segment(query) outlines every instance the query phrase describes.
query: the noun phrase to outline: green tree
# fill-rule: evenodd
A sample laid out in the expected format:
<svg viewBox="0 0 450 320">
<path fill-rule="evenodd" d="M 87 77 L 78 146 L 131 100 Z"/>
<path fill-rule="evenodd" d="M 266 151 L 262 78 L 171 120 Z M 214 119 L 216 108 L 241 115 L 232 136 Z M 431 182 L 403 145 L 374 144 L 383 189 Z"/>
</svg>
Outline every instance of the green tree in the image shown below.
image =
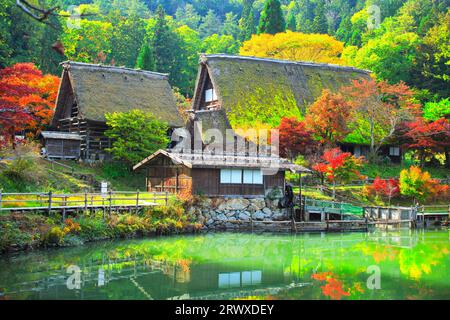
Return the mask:
<svg viewBox="0 0 450 320">
<path fill-rule="evenodd" d="M 295 32 L 297 28 L 296 17 L 293 11 L 291 11 L 288 16 L 287 21 L 287 29 L 288 29 Z"/>
<path fill-rule="evenodd" d="M 192 4 L 187 4 L 183 7 L 179 7 L 176 12 L 175 15 L 176 19 L 179 23 L 181 25 L 186 25 L 190 28 L 193 29 L 197 29 L 201 21 L 201 17 L 200 16 L 197 12 Z"/>
<path fill-rule="evenodd" d="M 262 11 L 258 28 L 258 33 L 260 34 L 265 33 L 270 34 L 274 34 L 286 31 L 286 26 L 284 16 L 281 7 L 280 0 L 266 0 L 263 11 Z"/>
<path fill-rule="evenodd" d="M 311 32 L 315 33 L 326 34 L 328 30 L 328 23 L 325 14 L 325 9 L 323 1 L 319 1 L 316 6 L 314 13 L 315 16 L 312 22 L 311 31 Z"/>
<path fill-rule="evenodd" d="M 203 40 L 202 51 L 207 54 L 220 53 L 237 54 L 239 50 L 239 42 L 229 35 L 224 35 L 220 36 L 216 34 L 213 34 Z"/>
<path fill-rule="evenodd" d="M 381 80 L 385 80 L 392 84 L 402 81 L 410 83 L 418 48 L 420 40 L 417 34 L 409 32 L 405 33 L 389 32 L 378 38 L 370 39 L 361 49 L 354 51 L 354 56 L 347 56 L 350 63 L 359 67 L 373 71 L 377 78 Z M 343 54 L 345 55 L 350 51 L 352 47 L 347 47 Z"/>
<path fill-rule="evenodd" d="M 202 22 L 199 28 L 199 33 L 202 39 L 210 35 L 215 34 L 221 34 L 222 32 L 222 24 L 219 18 L 214 12 L 213 10 L 209 10 L 207 14 L 202 20 Z"/>
<path fill-rule="evenodd" d="M 426 120 L 433 121 L 435 121 L 441 118 L 445 118 L 450 119 L 450 99 L 446 98 L 441 100 L 437 102 L 429 102 L 424 105 L 423 116 Z"/>
<path fill-rule="evenodd" d="M 240 30 L 238 21 L 237 16 L 231 12 L 230 12 L 226 14 L 225 20 L 223 26 L 223 34 L 231 36 L 235 39 L 239 39 L 240 34 Z"/>
<path fill-rule="evenodd" d="M 142 39 L 144 39 L 146 31 L 145 32 L 146 21 L 135 14 L 132 14 L 127 17 L 118 17 L 118 21 L 115 21 L 111 41 L 111 56 L 117 65 L 123 65 L 127 67 L 134 67 L 139 52 L 142 47 Z"/>
<path fill-rule="evenodd" d="M 428 30 L 424 37 L 419 49 L 414 68 L 414 84 L 418 87 L 431 90 L 439 94 L 443 97 L 450 97 L 450 12 L 439 16 L 437 24 Z"/>
<path fill-rule="evenodd" d="M 196 79 L 198 68 L 198 62 L 199 54 L 201 50 L 202 41 L 200 40 L 198 32 L 192 29 L 185 25 L 184 25 L 176 29 L 176 32 L 181 40 L 180 43 L 182 56 L 180 57 L 182 65 L 180 67 L 181 77 L 183 80 L 183 87 L 179 87 L 183 92 L 184 95 L 192 97 Z"/>
<path fill-rule="evenodd" d="M 90 63 L 94 62 L 98 62 L 99 55 L 104 54 L 109 54 L 111 51 L 111 35 L 113 32 L 112 24 L 108 22 L 97 21 L 93 21 L 82 19 L 80 22 L 80 28 L 70 28 L 66 26 L 62 35 L 62 42 L 64 46 L 66 56 L 71 60 Z"/>
<path fill-rule="evenodd" d="M 239 39 L 242 42 L 249 40 L 253 34 L 256 34 L 255 18 L 254 13 L 253 4 L 254 0 L 244 0 L 243 3 L 243 9 L 242 13 L 241 18 L 239 21 L 239 26 L 240 30 Z"/>
<path fill-rule="evenodd" d="M 131 110 L 131 111 L 120 113 L 119 112 L 109 113 L 105 115 L 106 121 L 109 129 L 105 132 L 106 136 L 112 139 L 112 147 L 107 150 L 112 153 L 114 159 L 124 160 L 132 166 L 150 155 L 159 149 L 165 149 L 169 143 L 168 132 L 169 128 L 167 124 L 158 120 L 154 115 L 138 110 Z"/>
<path fill-rule="evenodd" d="M 9 30 L 12 22 L 9 13 L 11 2 L 8 0 L 0 0 L 0 68 L 4 68 L 9 64 L 9 60 L 13 51 L 11 45 L 11 38 Z"/>
<path fill-rule="evenodd" d="M 167 24 L 164 8 L 160 5 L 157 10 L 156 15 L 157 13 L 156 21 L 152 35 L 152 41 L 154 49 L 155 61 L 155 68 L 157 72 L 168 73 L 171 84 L 181 89 L 185 93 L 189 86 L 186 79 L 185 75 L 182 71 L 183 67 L 185 52 L 182 52 L 181 39 L 172 27 Z"/>
<path fill-rule="evenodd" d="M 155 61 L 153 53 L 151 48 L 147 41 L 145 41 L 140 50 L 137 58 L 135 67 L 139 69 L 151 71 L 155 70 Z"/>
</svg>

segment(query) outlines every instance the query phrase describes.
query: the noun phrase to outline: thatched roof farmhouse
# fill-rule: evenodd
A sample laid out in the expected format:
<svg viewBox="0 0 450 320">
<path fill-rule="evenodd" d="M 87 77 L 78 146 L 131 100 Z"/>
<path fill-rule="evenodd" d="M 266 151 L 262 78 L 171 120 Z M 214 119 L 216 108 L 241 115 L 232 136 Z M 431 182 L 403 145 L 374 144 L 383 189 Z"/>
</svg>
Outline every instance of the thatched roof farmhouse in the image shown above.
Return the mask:
<svg viewBox="0 0 450 320">
<path fill-rule="evenodd" d="M 205 121 L 204 128 L 211 126 L 239 128 L 247 128 L 257 126 L 273 127 L 283 116 L 304 115 L 309 105 L 313 103 L 322 93 L 323 89 L 336 91 L 341 87 L 350 84 L 351 80 L 370 77 L 370 72 L 351 67 L 323 64 L 229 55 L 217 54 L 219 55 L 201 55 L 200 63 L 193 103 L 193 109 L 197 119 Z"/>
<path fill-rule="evenodd" d="M 96 161 L 109 157 L 104 149 L 110 146 L 110 140 L 103 135 L 106 129 L 105 114 L 113 112 L 125 112 L 132 109 L 138 109 L 151 113 L 161 120 L 166 122 L 173 128 L 183 126 L 183 121 L 179 115 L 174 96 L 166 74 L 103 65 L 80 63 L 70 61 L 62 63 L 63 72 L 57 100 L 55 113 L 51 123 L 53 128 L 65 132 L 77 133 L 82 137 L 81 152 L 81 159 Z"/>
</svg>

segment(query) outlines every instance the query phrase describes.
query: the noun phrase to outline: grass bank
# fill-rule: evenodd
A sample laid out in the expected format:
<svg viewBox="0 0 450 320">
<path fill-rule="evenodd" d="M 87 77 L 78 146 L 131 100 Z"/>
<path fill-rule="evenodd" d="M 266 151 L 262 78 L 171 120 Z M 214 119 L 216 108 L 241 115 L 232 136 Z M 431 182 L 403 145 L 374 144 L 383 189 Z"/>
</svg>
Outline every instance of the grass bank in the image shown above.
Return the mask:
<svg viewBox="0 0 450 320">
<path fill-rule="evenodd" d="M 39 248 L 83 245 L 86 242 L 113 239 L 143 237 L 148 237 L 165 234 L 192 233 L 197 231 L 203 226 L 195 221 L 195 217 L 186 210 L 185 203 L 177 199 L 172 199 L 168 206 L 147 208 L 139 214 L 115 214 L 103 216 L 103 212 L 96 212 L 90 215 L 82 213 L 62 221 L 60 214 L 45 215 L 39 214 L 29 214 L 7 213 L 0 214 L 0 253 L 14 252 Z"/>
<path fill-rule="evenodd" d="M 31 145 L 20 146 L 15 150 L 4 151 L 0 153 L 0 188 L 5 192 L 47 192 L 51 191 L 59 193 L 76 193 L 98 187 L 102 181 L 108 182 L 111 188 L 118 191 L 128 191 L 145 190 L 145 176 L 141 174 L 133 172 L 124 164 L 120 163 L 107 163 L 91 165 L 74 161 L 61 161 L 65 166 L 58 165 L 45 160 L 40 157 L 36 148 Z"/>
</svg>

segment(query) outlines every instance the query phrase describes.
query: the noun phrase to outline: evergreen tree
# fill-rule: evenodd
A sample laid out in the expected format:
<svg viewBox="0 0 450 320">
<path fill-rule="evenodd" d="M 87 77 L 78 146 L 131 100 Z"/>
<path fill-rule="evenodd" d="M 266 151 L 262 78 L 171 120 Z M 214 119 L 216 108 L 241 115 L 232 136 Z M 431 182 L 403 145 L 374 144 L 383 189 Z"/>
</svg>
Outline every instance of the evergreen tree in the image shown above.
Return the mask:
<svg viewBox="0 0 450 320">
<path fill-rule="evenodd" d="M 243 42 L 250 39 L 252 35 L 256 33 L 255 21 L 254 12 L 253 6 L 254 0 L 244 0 L 243 3 L 243 8 L 241 18 L 239 21 L 239 26 L 240 30 L 239 39 L 242 43 Z"/>
<path fill-rule="evenodd" d="M 325 11 L 324 3 L 320 1 L 319 1 L 316 6 L 314 13 L 315 14 L 311 29 L 312 33 L 315 33 L 326 34 L 328 30 L 328 22 L 326 18 Z"/>
<path fill-rule="evenodd" d="M 41 38 L 41 52 L 39 62 L 39 67 L 44 73 L 59 74 L 59 63 L 65 58 L 51 48 L 59 40 L 61 31 L 60 21 L 57 17 L 51 16 L 49 19 L 51 24 L 57 27 L 53 27 L 49 25 L 44 25 L 43 32 Z"/>
<path fill-rule="evenodd" d="M 155 61 L 153 53 L 147 41 L 145 41 L 140 50 L 137 59 L 136 64 L 136 68 L 144 70 L 151 71 L 155 70 Z"/>
<path fill-rule="evenodd" d="M 293 11 L 291 11 L 288 16 L 287 23 L 287 29 L 295 32 L 297 28 L 296 19 L 295 15 Z"/>
<path fill-rule="evenodd" d="M 156 12 L 156 24 L 154 29 L 153 38 L 155 65 L 155 69 L 157 72 L 168 73 L 171 84 L 181 89 L 185 88 L 187 86 L 184 82 L 182 68 L 182 62 L 181 60 L 184 55 L 181 48 L 181 40 L 177 33 L 170 28 L 166 20 L 164 8 L 160 5 Z"/>
<path fill-rule="evenodd" d="M 266 0 L 263 11 L 262 11 L 259 24 L 258 31 L 259 34 L 263 33 L 272 34 L 283 32 L 286 30 L 286 26 L 284 16 L 281 7 L 280 0 Z"/>
<path fill-rule="evenodd" d="M 213 34 L 221 34 L 222 24 L 219 18 L 214 12 L 213 10 L 209 10 L 207 14 L 203 19 L 203 21 L 199 28 L 199 33 L 202 39 Z"/>
<path fill-rule="evenodd" d="M 187 4 L 183 7 L 179 7 L 175 13 L 176 19 L 180 24 L 181 25 L 186 25 L 190 28 L 195 30 L 196 29 L 197 29 L 200 23 L 201 19 L 200 15 L 197 13 L 193 5 L 191 4 Z"/>
<path fill-rule="evenodd" d="M 135 14 L 132 14 L 126 18 L 120 17 L 117 21 L 111 20 L 114 26 L 111 39 L 111 57 L 117 65 L 123 65 L 130 68 L 135 66 L 139 52 L 142 48 L 142 39 L 145 38 L 146 30 L 145 31 L 146 21 Z"/>
<path fill-rule="evenodd" d="M 223 32 L 225 35 L 229 35 L 233 37 L 234 39 L 238 39 L 240 34 L 240 30 L 237 19 L 237 15 L 236 15 L 231 12 L 230 12 L 226 14 L 226 16 L 223 27 Z"/>
</svg>

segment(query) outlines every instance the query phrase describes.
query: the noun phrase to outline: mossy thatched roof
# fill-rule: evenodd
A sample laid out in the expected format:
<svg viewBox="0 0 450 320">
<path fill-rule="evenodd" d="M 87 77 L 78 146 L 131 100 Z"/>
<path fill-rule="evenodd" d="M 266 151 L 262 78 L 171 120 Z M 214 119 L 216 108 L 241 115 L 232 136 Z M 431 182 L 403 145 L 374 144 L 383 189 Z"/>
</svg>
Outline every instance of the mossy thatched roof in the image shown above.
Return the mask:
<svg viewBox="0 0 450 320">
<path fill-rule="evenodd" d="M 159 119 L 168 123 L 173 127 L 183 126 L 183 122 L 178 112 L 174 96 L 166 74 L 118 67 L 73 62 L 69 61 L 62 63 L 64 70 L 54 118 L 60 119 L 64 111 L 66 95 L 71 94 L 66 88 L 72 88 L 75 100 L 79 108 L 79 117 L 95 121 L 105 121 L 105 113 L 118 112 L 125 112 L 135 108 L 151 113 Z M 70 87 L 63 82 L 70 81 Z"/>
<path fill-rule="evenodd" d="M 199 81 L 197 81 L 196 95 L 194 99 L 194 109 L 198 109 L 197 105 L 201 99 L 201 74 L 206 74 L 203 69 L 206 68 L 216 91 L 220 104 L 226 111 L 228 119 L 233 128 L 240 127 L 253 127 L 257 125 L 272 127 L 277 126 L 282 118 L 288 116 L 303 117 L 309 105 L 313 103 L 322 93 L 323 89 L 329 89 L 336 92 L 340 87 L 350 84 L 351 80 L 371 77 L 369 72 L 351 67 L 333 65 L 239 56 L 220 55 L 202 55 L 200 61 Z"/>
</svg>

